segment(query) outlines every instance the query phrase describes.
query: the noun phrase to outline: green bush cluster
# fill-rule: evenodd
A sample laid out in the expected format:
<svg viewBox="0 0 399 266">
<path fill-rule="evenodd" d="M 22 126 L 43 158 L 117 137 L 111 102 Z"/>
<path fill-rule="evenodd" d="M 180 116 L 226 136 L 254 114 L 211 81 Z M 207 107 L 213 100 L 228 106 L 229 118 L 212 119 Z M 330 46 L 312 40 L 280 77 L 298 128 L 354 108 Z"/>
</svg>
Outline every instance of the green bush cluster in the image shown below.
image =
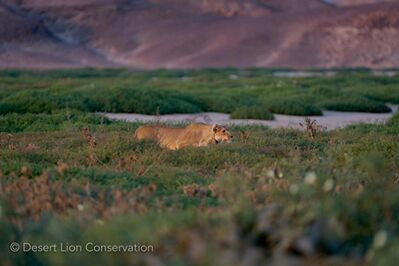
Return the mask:
<svg viewBox="0 0 399 266">
<path fill-rule="evenodd" d="M 375 100 L 367 99 L 369 98 L 353 95 L 349 95 L 345 98 L 341 98 L 337 97 L 326 100 L 321 103 L 322 106 L 328 110 L 340 111 L 347 112 L 360 112 L 381 113 L 387 113 L 393 111 L 383 103 Z"/>
<path fill-rule="evenodd" d="M 107 125 L 111 123 L 110 119 L 93 114 L 87 113 L 83 113 L 79 111 L 67 109 L 68 110 L 59 110 L 49 114 L 45 113 L 37 114 L 32 113 L 22 114 L 12 113 L 0 116 L 0 132 L 8 132 L 12 133 L 19 132 L 31 132 L 56 131 L 70 129 L 81 129 L 85 127 L 90 127 L 94 126 Z"/>
<path fill-rule="evenodd" d="M 169 90 L 159 91 L 152 89 L 143 89 L 121 88 L 110 90 L 101 88 L 97 89 L 92 89 L 88 89 L 79 91 L 74 91 L 69 94 L 64 92 L 60 93 L 47 90 L 28 90 L 20 91 L 5 98 L 0 101 L 0 113 L 4 114 L 9 113 L 49 113 L 55 110 L 69 108 L 92 112 L 100 111 L 105 112 L 121 112 L 151 114 L 155 115 L 159 111 L 160 114 L 176 113 L 193 113 L 202 112 L 201 103 L 191 96 L 187 94 Z"/>
<path fill-rule="evenodd" d="M 391 111 L 384 103 L 399 103 L 399 78 L 371 76 L 364 70 L 338 71 L 335 77 L 322 77 L 286 78 L 273 76 L 273 70 L 259 69 L 228 69 L 135 71 L 120 69 L 82 69 L 80 70 L 34 71 L 5 70 L 0 72 L 0 114 L 29 112 L 33 113 L 50 112 L 60 109 L 69 108 L 92 112 L 132 112 L 146 114 L 197 113 L 206 111 L 232 113 L 238 109 L 257 105 L 266 106 L 271 113 L 308 116 L 313 115 L 321 115 L 323 109 L 342 111 L 373 112 L 378 113 Z M 255 112 L 258 119 L 265 116 L 262 112 Z"/>
<path fill-rule="evenodd" d="M 275 98 L 271 99 L 267 99 L 265 104 L 272 113 L 289 115 L 308 116 L 317 116 L 322 115 L 322 110 L 317 106 L 317 102 L 312 103 L 307 99 L 303 97 L 299 96 L 297 97 Z"/>
</svg>

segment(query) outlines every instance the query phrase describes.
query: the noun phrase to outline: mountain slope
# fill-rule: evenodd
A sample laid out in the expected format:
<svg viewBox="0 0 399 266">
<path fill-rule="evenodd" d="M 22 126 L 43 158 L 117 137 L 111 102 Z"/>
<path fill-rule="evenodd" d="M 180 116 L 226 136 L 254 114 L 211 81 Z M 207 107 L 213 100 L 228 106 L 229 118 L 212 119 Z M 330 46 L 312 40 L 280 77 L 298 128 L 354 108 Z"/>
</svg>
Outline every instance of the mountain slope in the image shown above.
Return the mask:
<svg viewBox="0 0 399 266">
<path fill-rule="evenodd" d="M 164 68 L 235 67 L 293 67 L 298 68 L 321 67 L 354 67 L 359 66 L 379 68 L 399 66 L 399 3 L 363 0 L 327 2 L 326 1 L 304 0 L 299 4 L 297 0 L 123 0 L 71 0 L 67 1 L 55 0 L 0 0 L 0 67 L 15 67 L 50 68 L 92 66 L 107 67 Z"/>
</svg>

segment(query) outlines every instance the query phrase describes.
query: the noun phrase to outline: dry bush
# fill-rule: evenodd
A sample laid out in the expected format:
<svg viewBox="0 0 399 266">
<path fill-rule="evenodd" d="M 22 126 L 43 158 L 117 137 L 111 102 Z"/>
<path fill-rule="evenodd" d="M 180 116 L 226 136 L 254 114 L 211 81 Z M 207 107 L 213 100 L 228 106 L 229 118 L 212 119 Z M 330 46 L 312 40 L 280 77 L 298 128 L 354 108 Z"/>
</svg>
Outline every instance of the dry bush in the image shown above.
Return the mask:
<svg viewBox="0 0 399 266">
<path fill-rule="evenodd" d="M 89 147 L 94 148 L 96 145 L 96 141 L 94 136 L 93 136 L 88 128 L 84 128 L 83 130 L 83 134 L 88 143 Z"/>
<path fill-rule="evenodd" d="M 316 120 L 311 120 L 311 119 L 307 117 L 304 122 L 305 123 L 299 123 L 299 124 L 305 131 L 310 138 L 313 139 L 317 136 L 316 135 L 325 129 L 322 125 L 318 125 L 316 122 Z"/>
<path fill-rule="evenodd" d="M 28 153 L 29 152 L 37 151 L 39 148 L 36 144 L 30 143 L 28 145 L 27 144 L 25 149 Z"/>
<path fill-rule="evenodd" d="M 199 185 L 195 183 L 189 185 L 187 185 L 183 187 L 183 191 L 186 196 L 191 197 L 203 197 L 207 195 L 210 190 L 207 188 Z"/>
<path fill-rule="evenodd" d="M 13 142 L 13 137 L 15 137 L 11 134 L 3 134 L 5 135 L 0 135 L 0 147 L 4 146 L 4 147 L 10 151 L 15 150 L 16 148 L 14 143 Z"/>
<path fill-rule="evenodd" d="M 142 213 L 147 211 L 147 202 L 152 195 L 156 192 L 157 186 L 153 184 L 134 189 L 128 192 L 115 188 L 111 190 L 105 190 L 97 187 L 93 187 L 89 182 L 85 182 L 84 185 L 71 183 L 67 184 L 55 179 L 50 173 L 44 173 L 40 176 L 29 179 L 25 176 L 31 173 L 28 167 L 23 169 L 23 175 L 18 178 L 12 178 L 2 177 L 0 180 L 0 199 L 6 203 L 5 205 L 8 210 L 8 216 L 11 222 L 20 228 L 30 220 L 38 221 L 44 213 L 52 213 L 56 215 L 65 216 L 72 212 L 77 211 L 82 213 L 82 215 L 76 216 L 83 220 L 102 219 L 106 219 L 112 217 L 117 214 L 121 214 L 131 212 Z M 58 165 L 58 171 L 65 171 L 68 166 L 64 163 L 60 162 Z"/>
<path fill-rule="evenodd" d="M 116 165 L 116 169 L 123 171 L 134 172 L 135 170 L 135 166 L 138 165 L 142 165 L 143 163 L 143 161 L 138 155 L 134 154 L 132 155 L 128 155 L 124 157 L 117 159 Z"/>
<path fill-rule="evenodd" d="M 57 166 L 56 168 L 57 172 L 61 175 L 65 175 L 64 174 L 69 168 L 68 164 L 64 163 L 64 162 L 60 160 L 57 162 Z"/>
<path fill-rule="evenodd" d="M 99 161 L 95 153 L 94 149 L 96 145 L 96 140 L 88 128 L 84 128 L 83 131 L 83 135 L 85 138 L 87 142 L 88 157 L 87 159 L 90 166 L 94 165 L 99 162 Z"/>
<path fill-rule="evenodd" d="M 241 130 L 239 133 L 239 139 L 245 144 L 247 144 L 248 143 L 250 138 L 251 138 L 252 132 L 251 130 Z"/>
</svg>

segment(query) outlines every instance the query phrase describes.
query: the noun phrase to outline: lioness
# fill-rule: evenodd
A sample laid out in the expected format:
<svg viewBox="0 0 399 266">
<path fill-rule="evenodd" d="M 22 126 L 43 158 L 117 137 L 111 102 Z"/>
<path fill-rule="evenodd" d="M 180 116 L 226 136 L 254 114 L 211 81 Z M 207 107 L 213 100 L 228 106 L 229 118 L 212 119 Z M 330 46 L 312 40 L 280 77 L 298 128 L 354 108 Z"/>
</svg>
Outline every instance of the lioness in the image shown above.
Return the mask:
<svg viewBox="0 0 399 266">
<path fill-rule="evenodd" d="M 221 142 L 231 142 L 233 137 L 227 129 L 219 125 L 210 125 L 202 123 L 194 123 L 182 128 L 174 128 L 162 126 L 140 126 L 135 132 L 135 138 L 138 140 L 150 140 L 155 141 L 163 148 L 175 150 L 189 146 L 197 147 L 206 146 L 212 143 L 217 144 Z"/>
</svg>

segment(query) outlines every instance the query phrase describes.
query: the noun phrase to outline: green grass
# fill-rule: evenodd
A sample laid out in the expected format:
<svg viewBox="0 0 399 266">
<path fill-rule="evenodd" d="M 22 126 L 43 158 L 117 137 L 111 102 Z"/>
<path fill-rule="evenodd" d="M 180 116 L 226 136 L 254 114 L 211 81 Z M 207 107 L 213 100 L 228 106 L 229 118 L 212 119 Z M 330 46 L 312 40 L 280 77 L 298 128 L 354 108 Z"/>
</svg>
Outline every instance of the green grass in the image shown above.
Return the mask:
<svg viewBox="0 0 399 266">
<path fill-rule="evenodd" d="M 317 105 L 316 100 L 313 105 L 309 100 L 298 96 L 294 97 L 291 96 L 283 98 L 268 99 L 266 104 L 269 108 L 272 113 L 289 115 L 316 116 L 322 115 L 322 111 Z"/>
<path fill-rule="evenodd" d="M 360 112 L 381 113 L 385 113 L 393 111 L 389 107 L 382 103 L 377 101 L 368 99 L 369 98 L 353 95 L 348 95 L 347 99 L 338 98 L 334 98 L 327 100 L 322 103 L 322 106 L 328 110 L 331 110 L 347 112 L 356 112 L 354 111 Z"/>
<path fill-rule="evenodd" d="M 170 151 L 163 150 L 154 143 L 135 141 L 133 132 L 141 124 L 112 121 L 91 112 L 102 111 L 155 113 L 211 111 L 228 112 L 238 118 L 272 118 L 271 113 L 318 115 L 323 108 L 351 111 L 383 111 L 385 102 L 396 103 L 398 77 L 371 77 L 364 71 L 340 71 L 337 77 L 287 78 L 274 78 L 269 70 L 256 69 L 244 70 L 227 69 L 219 70 L 175 71 L 162 70 L 147 72 L 85 69 L 48 72 L 37 72 L 9 70 L 0 72 L 0 214 L 0 263 L 6 265 L 148 265 L 156 264 L 173 265 L 256 265 L 294 263 L 309 265 L 328 265 L 337 261 L 338 265 L 389 265 L 396 262 L 399 237 L 399 114 L 394 115 L 385 125 L 360 124 L 337 130 L 318 132 L 313 140 L 304 131 L 289 129 L 271 129 L 260 126 L 232 126 L 229 130 L 234 136 L 234 143 Z M 150 254 L 122 252 L 112 253 L 10 252 L 9 246 L 11 242 L 38 244 L 66 243 L 84 245 L 89 242 L 100 244 L 152 244 L 156 250 Z M 239 80 L 229 79 L 230 74 L 239 75 Z"/>
<path fill-rule="evenodd" d="M 29 112 L 34 113 L 50 112 L 61 109 L 69 108 L 92 112 L 96 111 L 113 112 L 131 112 L 147 114 L 194 113 L 206 111 L 233 113 L 236 109 L 257 106 L 266 106 L 269 112 L 294 115 L 321 115 L 321 109 L 368 112 L 389 112 L 389 108 L 385 106 L 386 102 L 399 103 L 398 77 L 374 77 L 363 71 L 338 71 L 337 75 L 332 77 L 283 78 L 272 76 L 273 70 L 251 69 L 244 70 L 226 69 L 218 70 L 208 69 L 202 70 L 168 71 L 164 70 L 150 71 L 135 71 L 112 69 L 97 70 L 93 69 L 46 71 L 28 71 L 6 70 L 0 71 L 0 114 Z M 265 115 L 261 112 L 254 112 L 259 120 Z M 236 75 L 239 79 L 230 79 L 230 75 Z"/>
<path fill-rule="evenodd" d="M 12 113 L 0 116 L 0 132 L 8 132 L 12 133 L 19 132 L 25 132 L 57 131 L 70 129 L 72 128 L 78 130 L 86 127 L 100 127 L 111 123 L 109 119 L 92 114 L 69 109 L 59 110 L 49 113 L 30 113 L 24 114 Z M 117 125 L 119 123 L 113 123 L 113 125 Z"/>
<path fill-rule="evenodd" d="M 399 187 L 397 182 L 399 166 L 399 129 L 396 114 L 387 125 L 357 125 L 341 130 L 320 133 L 312 140 L 304 132 L 285 129 L 269 129 L 261 126 L 233 127 L 231 131 L 235 137 L 235 143 L 201 148 L 190 148 L 177 151 L 163 151 L 155 143 L 135 142 L 133 132 L 140 124 L 108 121 L 99 116 L 70 110 L 47 114 L 9 114 L 2 117 L 0 140 L 0 167 L 2 175 L 0 181 L 3 188 L 26 177 L 33 182 L 43 173 L 47 173 L 54 201 L 50 200 L 51 208 L 31 221 L 32 213 L 13 208 L 10 192 L 0 191 L 1 212 L 0 229 L 1 261 L 7 263 L 37 265 L 71 265 L 77 262 L 111 264 L 129 264 L 140 265 L 146 257 L 142 254 L 130 253 L 67 253 L 8 253 L 8 244 L 13 241 L 39 244 L 65 242 L 84 245 L 88 242 L 103 244 L 152 244 L 155 248 L 154 257 L 169 265 L 185 264 L 218 265 L 221 259 L 234 263 L 243 263 L 242 250 L 253 249 L 261 264 L 269 261 L 270 256 L 279 252 L 282 243 L 287 243 L 292 247 L 283 251 L 283 256 L 294 256 L 295 261 L 321 263 L 331 257 L 340 258 L 341 265 L 359 262 L 378 264 L 395 259 L 399 230 L 397 223 L 399 206 Z M 72 200 L 82 198 L 83 211 L 79 211 L 72 201 L 65 211 L 57 207 L 56 196 L 65 194 Z M 82 131 L 87 126 L 96 142 L 95 146 L 89 145 Z M 379 234 L 389 236 L 381 247 L 374 243 Z M 313 253 L 299 243 L 304 238 L 313 246 Z M 21 188 L 18 198 L 27 197 L 23 183 L 12 189 Z M 142 189 L 152 184 L 157 187 L 152 195 Z M 191 250 L 200 244 L 202 250 L 192 258 Z M 187 187 L 194 184 L 200 189 L 192 194 Z M 66 163 L 67 169 L 60 172 L 58 162 Z M 20 201 L 16 206 L 35 208 Z M 225 254 L 241 254 L 237 260 Z M 90 154 L 94 154 L 96 162 L 89 161 Z M 121 191 L 122 198 L 116 197 L 115 191 Z M 37 202 L 47 198 L 31 198 Z M 32 187 L 41 188 L 35 182 Z M 131 193 L 126 199 L 123 193 Z M 307 176 L 315 175 L 314 180 Z"/>
</svg>

